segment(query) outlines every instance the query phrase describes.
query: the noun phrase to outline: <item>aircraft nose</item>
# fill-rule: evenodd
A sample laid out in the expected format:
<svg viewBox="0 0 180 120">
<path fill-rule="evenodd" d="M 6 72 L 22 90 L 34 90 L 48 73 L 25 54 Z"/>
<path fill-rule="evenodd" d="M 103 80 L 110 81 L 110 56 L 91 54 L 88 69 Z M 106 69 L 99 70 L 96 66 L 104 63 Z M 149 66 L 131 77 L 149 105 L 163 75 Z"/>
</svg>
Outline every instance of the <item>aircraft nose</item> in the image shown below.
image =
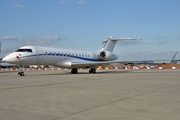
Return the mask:
<svg viewBox="0 0 180 120">
<path fill-rule="evenodd" d="M 4 62 L 8 62 L 9 60 L 9 58 L 7 56 L 3 58 L 2 61 Z"/>
<path fill-rule="evenodd" d="M 12 64 L 17 62 L 17 60 L 14 56 L 13 58 L 12 55 L 8 55 L 2 59 L 2 62 L 12 63 Z"/>
</svg>

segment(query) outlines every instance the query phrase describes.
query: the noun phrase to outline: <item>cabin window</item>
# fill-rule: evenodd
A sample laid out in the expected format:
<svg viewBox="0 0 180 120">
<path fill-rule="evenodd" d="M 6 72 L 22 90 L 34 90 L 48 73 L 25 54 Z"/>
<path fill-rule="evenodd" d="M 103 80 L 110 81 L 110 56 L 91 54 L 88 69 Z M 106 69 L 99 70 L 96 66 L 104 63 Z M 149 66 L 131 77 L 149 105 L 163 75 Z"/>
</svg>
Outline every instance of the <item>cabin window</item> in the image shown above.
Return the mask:
<svg viewBox="0 0 180 120">
<path fill-rule="evenodd" d="M 14 52 L 23 52 L 23 49 L 19 49 Z"/>
<path fill-rule="evenodd" d="M 32 52 L 32 49 L 19 49 L 14 52 Z"/>
<path fill-rule="evenodd" d="M 24 49 L 24 52 L 32 52 L 32 50 L 30 49 Z"/>
</svg>

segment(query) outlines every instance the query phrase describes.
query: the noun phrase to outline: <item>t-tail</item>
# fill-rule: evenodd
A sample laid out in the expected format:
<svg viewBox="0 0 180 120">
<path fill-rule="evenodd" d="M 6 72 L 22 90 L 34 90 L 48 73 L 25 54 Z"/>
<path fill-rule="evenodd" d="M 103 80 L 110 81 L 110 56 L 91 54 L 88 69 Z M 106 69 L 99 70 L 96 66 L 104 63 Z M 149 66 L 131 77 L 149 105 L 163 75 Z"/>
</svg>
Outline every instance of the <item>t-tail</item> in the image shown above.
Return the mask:
<svg viewBox="0 0 180 120">
<path fill-rule="evenodd" d="M 102 51 L 106 51 L 113 52 L 115 45 L 117 41 L 123 41 L 132 40 L 136 40 L 138 39 L 128 38 L 116 38 L 110 37 L 109 39 L 101 43 L 104 43 L 104 45 L 102 49 L 100 50 Z"/>
<path fill-rule="evenodd" d="M 103 60 L 109 61 L 114 60 L 116 60 L 118 58 L 116 54 L 113 53 L 114 48 L 117 41 L 121 41 L 132 40 L 136 40 L 138 39 L 126 38 L 116 38 L 110 37 L 109 39 L 103 42 L 104 44 L 103 48 L 99 51 L 98 52 L 97 54 L 100 59 Z"/>
</svg>

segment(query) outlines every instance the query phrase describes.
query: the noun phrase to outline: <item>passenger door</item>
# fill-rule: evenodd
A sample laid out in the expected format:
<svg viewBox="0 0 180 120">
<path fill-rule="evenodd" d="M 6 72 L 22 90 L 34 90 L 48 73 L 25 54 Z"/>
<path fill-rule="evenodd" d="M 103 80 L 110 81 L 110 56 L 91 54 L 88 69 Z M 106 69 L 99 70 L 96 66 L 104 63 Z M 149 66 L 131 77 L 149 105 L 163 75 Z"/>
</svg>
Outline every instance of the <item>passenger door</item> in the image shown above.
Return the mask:
<svg viewBox="0 0 180 120">
<path fill-rule="evenodd" d="M 36 47 L 37 51 L 37 59 L 36 63 L 39 65 L 43 63 L 43 51 L 40 47 Z"/>
</svg>

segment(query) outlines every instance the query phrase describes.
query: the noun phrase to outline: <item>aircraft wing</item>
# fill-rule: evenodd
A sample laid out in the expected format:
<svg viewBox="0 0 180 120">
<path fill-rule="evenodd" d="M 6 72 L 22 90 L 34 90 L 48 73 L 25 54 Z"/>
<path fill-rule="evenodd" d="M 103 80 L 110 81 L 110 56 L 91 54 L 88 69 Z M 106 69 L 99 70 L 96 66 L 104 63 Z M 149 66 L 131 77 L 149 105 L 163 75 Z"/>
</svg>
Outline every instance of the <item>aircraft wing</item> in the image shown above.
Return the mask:
<svg viewBox="0 0 180 120">
<path fill-rule="evenodd" d="M 170 61 L 168 60 L 135 60 L 133 61 L 115 61 L 112 63 L 126 63 L 124 64 L 132 63 L 136 63 L 140 62 L 143 63 L 152 62 L 165 61 Z"/>
<path fill-rule="evenodd" d="M 176 59 L 178 60 L 171 60 L 170 64 L 171 63 L 176 63 L 180 61 L 180 59 Z"/>
<path fill-rule="evenodd" d="M 107 65 L 115 63 L 124 64 L 124 65 L 127 64 L 142 63 L 154 62 L 161 61 L 169 61 L 167 60 L 137 60 L 135 61 L 109 61 L 95 62 L 71 62 L 71 67 L 78 68 L 83 67 L 87 67 L 100 66 Z"/>
</svg>

